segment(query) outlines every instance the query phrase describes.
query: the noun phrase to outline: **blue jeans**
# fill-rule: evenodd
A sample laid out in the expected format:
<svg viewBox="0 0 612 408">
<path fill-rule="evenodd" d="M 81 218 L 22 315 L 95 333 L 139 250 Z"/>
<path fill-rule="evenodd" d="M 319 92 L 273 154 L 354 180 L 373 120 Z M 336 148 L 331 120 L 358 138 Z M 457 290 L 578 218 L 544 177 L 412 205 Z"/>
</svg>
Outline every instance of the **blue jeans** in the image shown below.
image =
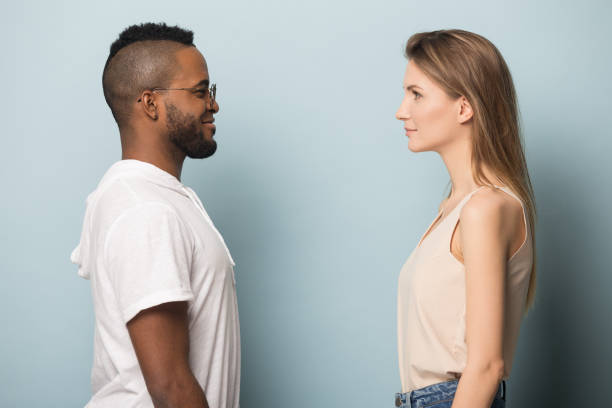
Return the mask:
<svg viewBox="0 0 612 408">
<path fill-rule="evenodd" d="M 456 389 L 458 384 L 458 380 L 453 380 L 435 384 L 405 393 L 396 393 L 395 406 L 401 408 L 450 408 L 452 404 Z M 490 408 L 505 408 L 506 382 L 502 381 L 499 386 L 495 397 Z"/>
</svg>

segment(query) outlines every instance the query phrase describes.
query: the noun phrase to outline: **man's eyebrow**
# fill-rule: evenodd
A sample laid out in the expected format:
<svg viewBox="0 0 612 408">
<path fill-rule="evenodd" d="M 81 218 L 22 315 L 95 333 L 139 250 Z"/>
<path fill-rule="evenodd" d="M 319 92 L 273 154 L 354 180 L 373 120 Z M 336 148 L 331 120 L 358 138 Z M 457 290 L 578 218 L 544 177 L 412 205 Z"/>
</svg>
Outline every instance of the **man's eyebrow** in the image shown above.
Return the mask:
<svg viewBox="0 0 612 408">
<path fill-rule="evenodd" d="M 210 82 L 209 83 L 209 79 L 206 79 L 202 80 L 192 87 L 194 88 L 202 86 L 208 87 Z"/>
</svg>

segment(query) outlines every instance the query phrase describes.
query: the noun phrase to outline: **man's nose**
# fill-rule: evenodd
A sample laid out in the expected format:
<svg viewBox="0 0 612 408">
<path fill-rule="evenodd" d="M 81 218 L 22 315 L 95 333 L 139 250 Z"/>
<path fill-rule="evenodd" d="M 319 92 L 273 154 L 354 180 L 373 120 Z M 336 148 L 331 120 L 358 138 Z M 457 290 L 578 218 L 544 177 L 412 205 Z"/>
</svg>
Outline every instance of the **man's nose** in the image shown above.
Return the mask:
<svg viewBox="0 0 612 408">
<path fill-rule="evenodd" d="M 210 111 L 214 113 L 217 113 L 219 110 L 219 105 L 215 99 L 211 107 L 210 103 L 208 106 Z"/>
</svg>

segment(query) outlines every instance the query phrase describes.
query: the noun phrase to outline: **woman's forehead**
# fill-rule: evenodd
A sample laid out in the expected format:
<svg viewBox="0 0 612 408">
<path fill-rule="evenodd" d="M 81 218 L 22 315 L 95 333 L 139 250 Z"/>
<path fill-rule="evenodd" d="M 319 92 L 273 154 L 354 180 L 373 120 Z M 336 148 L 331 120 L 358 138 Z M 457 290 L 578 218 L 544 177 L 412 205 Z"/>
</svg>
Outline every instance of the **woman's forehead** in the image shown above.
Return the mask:
<svg viewBox="0 0 612 408">
<path fill-rule="evenodd" d="M 406 86 L 411 85 L 416 85 L 421 87 L 427 83 L 428 79 L 421 69 L 415 64 L 413 60 L 410 60 L 407 65 L 404 78 Z"/>
</svg>

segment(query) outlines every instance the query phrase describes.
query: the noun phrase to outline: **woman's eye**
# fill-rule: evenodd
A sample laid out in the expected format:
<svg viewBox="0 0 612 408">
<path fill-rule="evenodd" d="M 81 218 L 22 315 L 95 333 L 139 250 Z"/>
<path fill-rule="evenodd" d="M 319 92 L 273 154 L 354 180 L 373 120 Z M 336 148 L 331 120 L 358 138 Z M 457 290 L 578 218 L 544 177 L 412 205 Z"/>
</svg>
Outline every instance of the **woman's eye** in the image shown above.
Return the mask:
<svg viewBox="0 0 612 408">
<path fill-rule="evenodd" d="M 412 92 L 414 96 L 414 100 L 417 100 L 421 98 L 422 96 L 421 94 L 415 91 L 412 91 Z"/>
</svg>

